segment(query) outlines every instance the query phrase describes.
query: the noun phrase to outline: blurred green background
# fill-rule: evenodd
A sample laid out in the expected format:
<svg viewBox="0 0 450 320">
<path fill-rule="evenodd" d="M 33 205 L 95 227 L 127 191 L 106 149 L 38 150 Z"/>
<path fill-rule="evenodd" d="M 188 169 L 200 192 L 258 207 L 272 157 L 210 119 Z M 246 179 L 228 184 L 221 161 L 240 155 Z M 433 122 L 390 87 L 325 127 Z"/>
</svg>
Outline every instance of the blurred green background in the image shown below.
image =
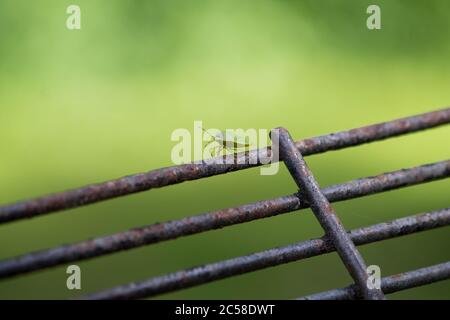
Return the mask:
<svg viewBox="0 0 450 320">
<path fill-rule="evenodd" d="M 194 120 L 202 120 L 206 128 L 271 128 L 281 125 L 289 129 L 295 140 L 433 110 L 448 105 L 450 100 L 450 2 L 446 0 L 335 1 L 239 1 L 35 0 L 0 0 L 0 203 L 6 203 L 171 165 L 170 152 L 175 143 L 169 140 L 175 128 L 192 128 Z M 279 175 L 261 176 L 258 168 L 186 183 L 33 219 L 0 226 L 0 259 L 131 228 L 293 193 L 297 188 L 282 165 Z M 67 291 L 65 266 L 0 281 L 0 299 L 66 298 L 194 266 L 321 236 L 322 230 L 310 212 L 305 210 L 81 262 L 82 291 Z M 335 253 L 211 283 L 158 297 L 177 299 L 291 298 L 349 284 L 351 280 Z M 322 186 L 449 158 L 449 126 L 346 150 L 308 157 L 307 160 Z M 336 204 L 336 208 L 346 227 L 352 228 L 449 206 L 450 180 L 432 183 Z M 450 236 L 448 227 L 360 247 L 368 264 L 379 264 L 384 276 L 450 260 Z M 449 281 L 393 294 L 391 298 L 450 299 L 450 285 Z M 381 6 L 382 30 L 370 32 L 366 27 L 366 7 L 373 2 Z M 66 9 L 71 3 L 81 6 L 82 29 L 76 32 L 65 29 Z"/>
</svg>

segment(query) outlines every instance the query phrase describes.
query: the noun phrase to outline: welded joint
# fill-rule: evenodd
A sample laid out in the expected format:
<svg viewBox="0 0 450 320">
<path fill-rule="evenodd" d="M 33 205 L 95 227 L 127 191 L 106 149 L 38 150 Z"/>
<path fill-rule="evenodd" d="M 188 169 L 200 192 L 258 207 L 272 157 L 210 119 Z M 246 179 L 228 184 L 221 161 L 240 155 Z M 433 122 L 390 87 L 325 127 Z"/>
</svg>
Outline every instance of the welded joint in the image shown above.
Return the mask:
<svg viewBox="0 0 450 320">
<path fill-rule="evenodd" d="M 322 192 L 312 172 L 309 168 L 295 144 L 288 131 L 284 128 L 280 127 L 272 130 L 270 135 L 272 142 L 272 148 L 279 148 L 279 153 L 294 180 L 299 188 L 299 194 L 309 202 L 312 210 L 325 232 L 326 236 L 330 239 L 354 281 L 362 298 L 366 299 L 375 300 L 385 299 L 384 295 L 380 288 L 368 287 L 368 281 L 367 266 L 361 255 L 342 224 L 327 198 Z"/>
</svg>

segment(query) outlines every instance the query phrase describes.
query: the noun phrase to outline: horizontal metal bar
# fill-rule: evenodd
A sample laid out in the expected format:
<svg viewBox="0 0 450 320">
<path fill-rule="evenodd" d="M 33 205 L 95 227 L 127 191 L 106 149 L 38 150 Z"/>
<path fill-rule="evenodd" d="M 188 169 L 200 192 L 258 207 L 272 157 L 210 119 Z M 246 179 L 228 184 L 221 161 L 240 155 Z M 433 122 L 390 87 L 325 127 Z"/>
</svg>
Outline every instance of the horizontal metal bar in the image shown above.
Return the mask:
<svg viewBox="0 0 450 320">
<path fill-rule="evenodd" d="M 367 271 L 367 266 L 362 256 L 351 239 L 330 203 L 326 197 L 321 191 L 318 183 L 302 156 L 296 147 L 288 131 L 284 128 L 277 128 L 271 131 L 271 138 L 279 141 L 280 154 L 292 177 L 299 188 L 301 193 L 310 204 L 312 210 L 324 230 L 327 237 L 333 244 L 338 254 L 360 291 L 362 298 L 372 300 L 380 300 L 384 299 L 384 295 L 381 290 L 374 288 L 369 288 L 367 285 L 368 276 Z"/>
<path fill-rule="evenodd" d="M 131 283 L 89 295 L 81 298 L 88 299 L 137 299 L 187 288 L 225 278 L 287 263 L 331 252 L 336 250 L 326 237 L 297 243 L 288 246 L 275 248 L 219 262 L 196 267 L 161 276 L 140 282 Z M 361 245 L 444 226 L 450 224 L 450 208 L 398 219 L 391 221 L 349 231 L 350 239 L 357 245 Z"/>
<path fill-rule="evenodd" d="M 450 261 L 448 262 L 403 273 L 382 278 L 381 281 L 381 287 L 384 293 L 388 294 L 440 281 L 450 279 Z M 357 292 L 357 288 L 353 285 L 344 288 L 336 289 L 316 294 L 298 298 L 300 300 L 349 300 L 358 298 Z"/>
<path fill-rule="evenodd" d="M 27 254 L 7 260 L 0 261 L 0 278 L 21 274 L 66 263 L 100 256 L 111 253 L 207 231 L 293 211 L 309 207 L 308 203 L 302 200 L 296 195 L 289 195 L 270 200 L 266 200 L 233 208 L 230 208 L 189 217 L 178 220 L 155 224 L 81 242 Z M 330 202 L 341 201 L 436 180 L 450 176 L 450 160 L 386 173 L 376 176 L 352 180 L 348 182 L 327 187 L 321 190 Z"/>
<path fill-rule="evenodd" d="M 236 164 L 214 164 L 215 159 L 188 164 L 163 168 L 139 174 L 132 175 L 98 184 L 89 185 L 84 187 L 11 204 L 0 207 L 0 223 L 4 223 L 80 206 L 143 191 L 179 183 L 257 166 L 262 163 L 267 163 L 271 156 L 270 148 L 236 154 Z M 297 141 L 296 146 L 305 156 L 362 144 L 435 127 L 450 123 L 450 107 L 440 110 L 359 128 Z M 252 164 L 256 158 L 256 164 Z"/>
</svg>

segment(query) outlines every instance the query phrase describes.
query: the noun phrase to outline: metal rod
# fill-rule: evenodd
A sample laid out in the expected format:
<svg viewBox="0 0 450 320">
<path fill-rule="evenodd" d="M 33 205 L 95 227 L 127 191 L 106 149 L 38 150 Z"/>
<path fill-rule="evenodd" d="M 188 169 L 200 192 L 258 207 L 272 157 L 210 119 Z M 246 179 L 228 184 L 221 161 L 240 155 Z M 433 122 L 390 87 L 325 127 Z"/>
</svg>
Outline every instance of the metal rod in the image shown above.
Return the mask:
<svg viewBox="0 0 450 320">
<path fill-rule="evenodd" d="M 381 287 L 384 293 L 388 294 L 440 281 L 450 279 L 450 261 L 448 262 L 403 273 L 382 278 L 381 281 Z M 349 300 L 357 298 L 356 286 L 352 285 L 347 287 L 324 292 L 299 298 L 299 300 Z"/>
<path fill-rule="evenodd" d="M 100 256 L 112 253 L 202 232 L 294 211 L 308 207 L 308 203 L 294 195 L 288 195 L 270 200 L 266 200 L 233 208 L 216 211 L 172 221 L 150 225 L 102 237 L 27 254 L 7 260 L 0 261 L 0 278 L 3 278 L 34 271 L 66 263 Z M 444 178 L 450 176 L 450 160 L 386 173 L 376 176 L 352 180 L 348 182 L 327 187 L 321 190 L 330 202 L 340 201 L 359 197 Z"/>
<path fill-rule="evenodd" d="M 275 248 L 219 262 L 187 269 L 142 281 L 128 284 L 89 295 L 81 298 L 88 299 L 138 299 L 187 288 L 206 283 L 250 272 L 332 252 L 335 250 L 330 241 L 325 237 L 301 242 L 287 246 Z M 391 221 L 349 231 L 350 239 L 357 245 L 362 245 L 445 226 L 450 224 L 450 208 L 398 219 Z"/>
<path fill-rule="evenodd" d="M 90 185 L 76 189 L 53 194 L 0 207 L 0 223 L 4 223 L 89 204 L 151 189 L 179 183 L 257 166 L 271 159 L 271 148 L 265 148 L 237 154 L 235 164 L 214 164 L 215 159 L 182 165 L 163 168 L 143 173 L 128 176 L 102 183 Z M 296 146 L 304 156 L 316 154 L 371 142 L 435 127 L 450 123 L 450 107 L 440 110 L 395 120 L 359 128 L 297 141 Z"/>
<path fill-rule="evenodd" d="M 335 247 L 337 252 L 356 284 L 361 294 L 364 299 L 377 300 L 384 299 L 384 294 L 380 289 L 367 287 L 367 282 L 369 278 L 367 271 L 367 266 L 362 256 L 350 238 L 344 227 L 330 203 L 320 189 L 319 185 L 300 152 L 297 149 L 288 131 L 284 128 L 277 128 L 271 131 L 272 144 L 275 138 L 279 141 L 280 154 L 292 177 L 301 191 L 300 192 L 309 203 L 312 210 L 328 237 Z"/>
</svg>

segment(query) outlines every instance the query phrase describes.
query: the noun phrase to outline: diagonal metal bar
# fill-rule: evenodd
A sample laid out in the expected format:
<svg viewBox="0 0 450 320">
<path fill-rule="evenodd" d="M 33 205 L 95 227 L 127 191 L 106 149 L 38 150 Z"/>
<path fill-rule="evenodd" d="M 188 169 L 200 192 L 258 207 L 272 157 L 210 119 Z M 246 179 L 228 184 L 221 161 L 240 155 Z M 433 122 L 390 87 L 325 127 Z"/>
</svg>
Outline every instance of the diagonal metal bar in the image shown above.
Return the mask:
<svg viewBox="0 0 450 320">
<path fill-rule="evenodd" d="M 7 260 L 0 261 L 0 278 L 26 273 L 66 263 L 100 256 L 116 252 L 206 231 L 290 212 L 308 207 L 307 203 L 296 195 L 290 195 L 270 200 L 266 200 L 242 206 L 220 210 L 169 222 L 155 224 L 81 242 L 27 254 Z M 435 180 L 450 176 L 450 160 L 386 173 L 377 176 L 358 179 L 324 188 L 322 192 L 330 202 L 346 200 Z"/>
<path fill-rule="evenodd" d="M 132 175 L 98 184 L 89 185 L 84 187 L 11 204 L 0 207 L 0 223 L 4 223 L 80 206 L 135 193 L 179 183 L 248 168 L 270 162 L 272 151 L 268 148 L 237 154 L 235 164 L 214 164 L 216 159 L 194 163 L 158 169 L 144 173 Z M 296 146 L 300 151 L 305 156 L 367 143 L 435 127 L 450 123 L 450 107 L 440 110 L 395 120 L 359 128 L 297 141 Z"/>
<path fill-rule="evenodd" d="M 310 204 L 311 209 L 320 223 L 330 241 L 332 242 L 343 262 L 357 286 L 362 297 L 366 299 L 375 300 L 384 299 L 384 294 L 380 289 L 367 287 L 367 283 L 369 276 L 367 272 L 367 266 L 363 258 L 350 238 L 339 218 L 324 194 L 321 191 L 318 183 L 302 156 L 296 147 L 288 131 L 284 128 L 277 128 L 271 131 L 271 135 L 272 143 L 278 141 L 280 150 L 280 154 L 292 177 L 299 188 L 301 193 Z"/>
<path fill-rule="evenodd" d="M 328 253 L 336 251 L 330 241 L 323 237 L 263 251 L 244 256 L 238 257 L 215 263 L 204 265 L 149 279 L 120 286 L 83 297 L 85 299 L 138 299 L 183 289 L 242 274 Z M 450 224 L 450 208 L 398 219 L 391 221 L 353 230 L 349 232 L 350 239 L 357 245 L 362 245 L 445 226 Z"/>
<path fill-rule="evenodd" d="M 381 287 L 384 293 L 388 294 L 440 281 L 450 279 L 450 261 L 443 263 L 407 272 L 382 278 L 381 283 Z M 349 300 L 357 298 L 357 288 L 353 285 L 344 288 L 336 289 L 316 294 L 298 298 L 300 300 Z"/>
</svg>

